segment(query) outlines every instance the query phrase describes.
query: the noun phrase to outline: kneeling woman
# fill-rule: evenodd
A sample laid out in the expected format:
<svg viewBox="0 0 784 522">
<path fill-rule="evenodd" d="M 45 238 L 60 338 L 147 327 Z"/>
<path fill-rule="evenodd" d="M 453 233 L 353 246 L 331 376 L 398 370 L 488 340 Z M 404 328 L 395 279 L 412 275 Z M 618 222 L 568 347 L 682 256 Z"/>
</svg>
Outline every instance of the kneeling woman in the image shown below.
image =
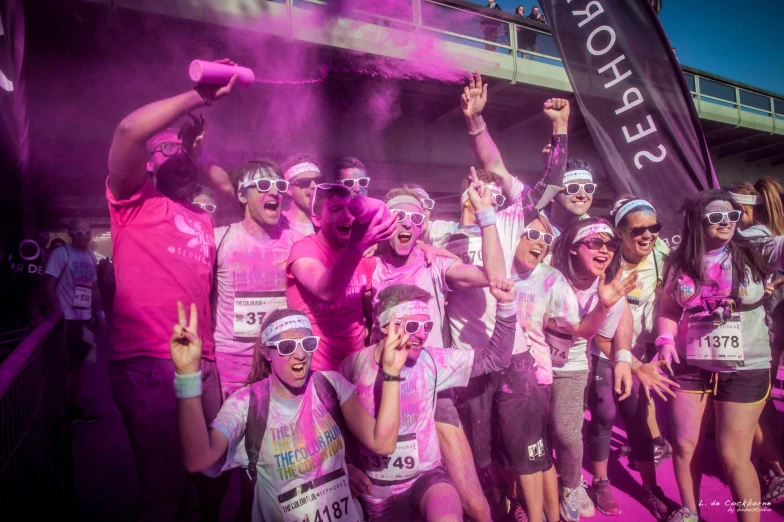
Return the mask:
<svg viewBox="0 0 784 522">
<path fill-rule="evenodd" d="M 671 425 L 674 438 L 674 469 L 683 505 L 669 520 L 680 522 L 698 521 L 698 503 L 702 473 L 701 454 L 708 423 L 715 410 L 717 450 L 735 502 L 760 502 L 760 486 L 751 458 L 752 442 L 759 417 L 770 390 L 771 347 L 762 304 L 765 280 L 773 269 L 781 269 L 783 237 L 761 239 L 754 246 L 734 233 L 743 211 L 727 191 L 709 190 L 688 199 L 681 208 L 684 218 L 681 246 L 670 255 L 665 267 L 665 287 L 657 323 L 659 335 L 656 342 L 660 357 L 669 362 L 681 388 L 671 406 Z M 760 511 L 737 510 L 738 520 L 760 521 Z"/>
<path fill-rule="evenodd" d="M 185 465 L 189 471 L 215 475 L 232 468 L 247 467 L 248 473 L 256 481 L 252 520 L 273 521 L 327 520 L 353 522 L 362 521 L 360 506 L 350 494 L 345 455 L 345 426 L 367 447 L 380 454 L 394 453 L 398 433 L 400 385 L 396 379 L 383 382 L 378 415 L 375 419 L 366 412 L 357 398 L 356 388 L 336 372 L 310 372 L 312 352 L 318 348 L 319 338 L 312 335 L 311 323 L 302 312 L 284 309 L 274 311 L 267 316 L 262 327 L 261 344 L 256 348 L 249 386 L 242 388 L 227 399 L 211 426 L 207 427 L 202 411 L 199 366 L 201 342 L 197 335 L 197 310 L 192 303 L 189 325 L 182 302 L 178 302 L 179 319 L 170 342 L 172 359 L 176 369 L 175 392 L 178 399 L 180 434 Z M 407 358 L 403 339 L 393 327 L 388 334 L 380 360 L 385 374 L 398 376 Z"/>
</svg>

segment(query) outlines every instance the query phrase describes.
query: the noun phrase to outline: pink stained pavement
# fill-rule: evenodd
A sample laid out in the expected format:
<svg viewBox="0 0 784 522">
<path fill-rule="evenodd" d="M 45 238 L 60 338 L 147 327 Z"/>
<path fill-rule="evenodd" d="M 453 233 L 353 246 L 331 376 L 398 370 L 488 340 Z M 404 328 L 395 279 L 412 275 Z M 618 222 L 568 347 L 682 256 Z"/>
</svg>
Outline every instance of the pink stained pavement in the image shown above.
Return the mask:
<svg viewBox="0 0 784 522">
<path fill-rule="evenodd" d="M 135 508 L 139 500 L 139 491 L 131 448 L 122 423 L 122 419 L 114 404 L 109 386 L 105 343 L 100 343 L 98 363 L 86 365 L 83 403 L 89 411 L 101 415 L 101 419 L 93 424 L 81 424 L 72 426 L 73 443 L 76 519 L 85 522 L 130 522 L 135 520 Z M 612 449 L 609 461 L 609 477 L 613 485 L 615 497 L 623 512 L 618 516 L 606 516 L 598 513 L 590 521 L 640 522 L 656 520 L 637 499 L 641 493 L 639 473 L 627 468 L 627 458 L 619 455 L 618 450 L 626 441 L 626 432 L 616 424 L 612 437 Z M 704 457 L 705 473 L 702 483 L 703 518 L 709 522 L 728 522 L 737 520 L 724 504 L 731 499 L 728 486 L 723 482 L 723 474 L 712 440 L 708 443 Z M 672 468 L 672 459 L 667 459 L 657 471 L 658 482 L 669 499 L 679 503 L 679 496 Z M 222 508 L 222 521 L 233 521 L 238 499 L 236 491 L 239 483 L 235 479 Z M 784 521 L 784 503 L 760 514 L 763 522 Z M 662 429 L 666 432 L 666 405 L 656 401 Z M 585 481 L 592 482 L 590 463 L 586 457 L 583 465 Z M 784 401 L 774 401 L 780 413 L 784 416 Z"/>
</svg>

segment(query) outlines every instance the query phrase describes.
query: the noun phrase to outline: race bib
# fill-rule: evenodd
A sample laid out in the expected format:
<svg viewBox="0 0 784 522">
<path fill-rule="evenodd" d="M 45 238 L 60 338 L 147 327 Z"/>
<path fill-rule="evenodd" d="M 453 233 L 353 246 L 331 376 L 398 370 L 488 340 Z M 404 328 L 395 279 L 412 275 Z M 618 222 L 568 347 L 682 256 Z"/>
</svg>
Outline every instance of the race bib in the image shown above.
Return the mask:
<svg viewBox="0 0 784 522">
<path fill-rule="evenodd" d="M 77 286 L 76 285 L 75 290 L 73 305 L 74 308 L 85 309 L 91 309 L 92 291 L 91 287 Z"/>
<path fill-rule="evenodd" d="M 687 345 L 686 350 L 687 360 L 694 361 L 740 362 L 744 361 L 742 336 L 740 314 L 733 314 L 724 325 L 717 325 L 711 316 L 694 316 L 689 319 L 687 333 Z"/>
<path fill-rule="evenodd" d="M 470 238 L 457 239 L 449 242 L 445 245 L 445 249 L 450 252 L 461 258 L 464 263 L 471 264 L 477 266 L 483 266 L 482 251 L 482 241 L 481 237 L 474 237 Z"/>
<path fill-rule="evenodd" d="M 266 314 L 274 310 L 286 307 L 285 291 L 277 291 L 275 292 L 236 292 L 234 302 L 234 326 L 233 330 L 234 340 L 252 342 L 257 340 L 260 335 L 261 324 Z"/>
<path fill-rule="evenodd" d="M 384 481 L 394 481 L 407 480 L 417 476 L 419 469 L 419 457 L 416 433 L 398 435 L 395 451 L 392 455 L 379 455 L 362 446 L 361 452 L 362 467 L 367 476 L 372 479 Z"/>
<path fill-rule="evenodd" d="M 285 522 L 360 522 L 361 518 L 358 513 L 348 485 L 348 480 L 343 467 L 290 490 L 278 496 L 281 511 Z"/>
<path fill-rule="evenodd" d="M 552 365 L 555 368 L 561 368 L 567 364 L 569 352 L 572 345 L 572 336 L 546 327 L 544 330 L 545 339 L 550 349 Z"/>
</svg>

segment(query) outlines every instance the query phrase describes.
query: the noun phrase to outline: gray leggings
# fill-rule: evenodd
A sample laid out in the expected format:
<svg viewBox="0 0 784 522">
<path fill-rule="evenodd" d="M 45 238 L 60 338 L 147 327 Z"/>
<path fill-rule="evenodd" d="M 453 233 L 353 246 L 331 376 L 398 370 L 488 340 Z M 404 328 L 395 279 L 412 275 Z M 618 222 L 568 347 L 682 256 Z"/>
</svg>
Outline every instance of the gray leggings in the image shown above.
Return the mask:
<svg viewBox="0 0 784 522">
<path fill-rule="evenodd" d="M 584 415 L 584 396 L 588 379 L 588 370 L 554 372 L 550 403 L 552 444 L 556 457 L 556 469 L 559 474 L 564 485 L 571 489 L 580 485 L 582 477 L 583 443 L 582 430 Z"/>
</svg>

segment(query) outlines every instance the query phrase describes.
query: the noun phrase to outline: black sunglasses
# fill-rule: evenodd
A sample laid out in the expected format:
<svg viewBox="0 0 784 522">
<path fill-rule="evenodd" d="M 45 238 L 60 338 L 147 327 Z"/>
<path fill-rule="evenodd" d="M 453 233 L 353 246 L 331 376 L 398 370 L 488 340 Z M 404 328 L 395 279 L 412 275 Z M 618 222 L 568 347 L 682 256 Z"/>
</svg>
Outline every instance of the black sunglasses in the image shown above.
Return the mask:
<svg viewBox="0 0 784 522">
<path fill-rule="evenodd" d="M 601 250 L 605 245 L 609 252 L 615 252 L 618 248 L 620 243 L 618 239 L 614 238 L 606 242 L 599 238 L 593 238 L 586 240 L 580 242 L 591 250 Z"/>
<path fill-rule="evenodd" d="M 652 234 L 656 234 L 660 232 L 663 226 L 660 222 L 655 223 L 655 224 L 647 226 L 631 227 L 617 227 L 629 231 L 634 237 L 638 237 L 643 235 L 647 230 Z"/>
<path fill-rule="evenodd" d="M 305 189 L 310 188 L 311 184 L 319 185 L 323 182 L 324 178 L 323 176 L 316 176 L 318 177 L 296 179 L 292 181 L 288 181 L 290 185 L 301 189 Z"/>
</svg>

